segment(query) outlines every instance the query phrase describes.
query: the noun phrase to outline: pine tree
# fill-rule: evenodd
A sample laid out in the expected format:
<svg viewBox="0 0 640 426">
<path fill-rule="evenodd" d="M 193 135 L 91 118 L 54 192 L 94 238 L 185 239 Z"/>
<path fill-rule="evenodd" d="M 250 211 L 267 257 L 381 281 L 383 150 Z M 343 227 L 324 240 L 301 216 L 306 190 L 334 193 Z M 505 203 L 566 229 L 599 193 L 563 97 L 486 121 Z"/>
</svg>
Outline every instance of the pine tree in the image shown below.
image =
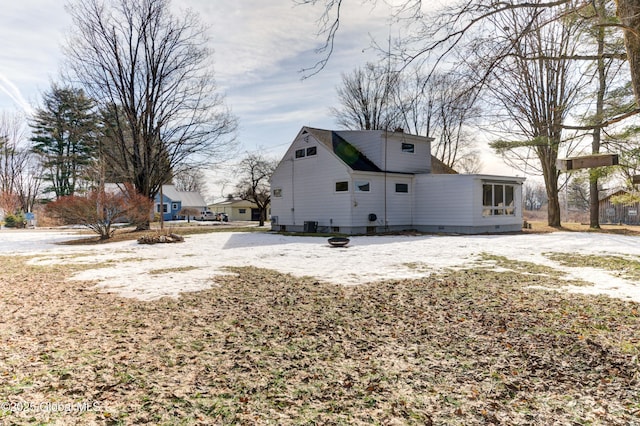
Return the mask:
<svg viewBox="0 0 640 426">
<path fill-rule="evenodd" d="M 75 194 L 88 166 L 93 162 L 96 143 L 96 115 L 93 111 L 94 102 L 86 96 L 83 90 L 66 87 L 60 87 L 54 84 L 49 92 L 43 95 L 44 106 L 36 110 L 31 126 L 34 136 L 30 139 L 34 142 L 32 150 L 41 156 L 44 169 L 44 180 L 50 182 L 50 186 L 45 189 L 56 193 L 56 198 Z"/>
</svg>

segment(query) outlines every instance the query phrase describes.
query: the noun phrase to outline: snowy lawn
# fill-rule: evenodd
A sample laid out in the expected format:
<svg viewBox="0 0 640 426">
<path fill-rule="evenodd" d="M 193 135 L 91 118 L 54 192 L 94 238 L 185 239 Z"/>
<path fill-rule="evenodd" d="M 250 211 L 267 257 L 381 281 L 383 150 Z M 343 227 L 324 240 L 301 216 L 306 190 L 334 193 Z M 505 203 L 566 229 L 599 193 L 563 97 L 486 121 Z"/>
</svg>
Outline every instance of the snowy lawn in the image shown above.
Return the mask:
<svg viewBox="0 0 640 426">
<path fill-rule="evenodd" d="M 529 264 L 540 265 L 559 272 L 558 282 L 567 281 L 565 290 L 593 294 L 603 294 L 627 300 L 640 301 L 640 237 L 607 234 L 568 232 L 537 234 L 461 236 L 370 236 L 353 237 L 346 248 L 330 247 L 326 238 L 285 236 L 265 233 L 212 233 L 187 236 L 185 243 L 173 244 L 139 245 L 136 241 L 130 241 L 88 246 L 56 246 L 55 242 L 75 237 L 71 234 L 60 234 L 49 232 L 0 232 L 0 252 L 35 255 L 31 262 L 36 265 L 84 263 L 97 266 L 74 275 L 74 279 L 96 281 L 98 288 L 127 297 L 151 300 L 166 296 L 177 297 L 181 292 L 197 291 L 215 286 L 215 276 L 229 273 L 227 267 L 248 266 L 271 269 L 296 276 L 310 276 L 316 279 L 338 284 L 351 285 L 375 281 L 423 277 L 450 268 L 474 268 L 482 266 L 506 267 L 496 256 L 522 263 L 518 269 L 527 269 Z M 610 261 L 608 268 L 588 266 L 594 264 L 588 256 L 608 257 L 627 260 L 624 271 L 618 264 Z M 578 256 L 564 262 L 557 254 Z M 583 285 L 575 285 L 574 281 L 584 281 Z"/>
<path fill-rule="evenodd" d="M 517 425 L 640 425 L 640 304 L 625 299 L 638 299 L 640 238 L 600 234 L 574 233 L 489 236 L 395 236 L 355 237 L 348 248 L 331 248 L 324 238 L 284 236 L 260 233 L 213 233 L 187 236 L 184 243 L 140 245 L 133 241 L 86 245 L 56 245 L 61 241 L 78 237 L 70 233 L 1 230 L 0 235 L 0 292 L 0 424 L 113 425 L 227 425 L 369 424 L 446 425 L 494 424 Z M 572 291 L 604 294 L 616 297 L 573 293 L 561 290 L 569 284 Z"/>
</svg>

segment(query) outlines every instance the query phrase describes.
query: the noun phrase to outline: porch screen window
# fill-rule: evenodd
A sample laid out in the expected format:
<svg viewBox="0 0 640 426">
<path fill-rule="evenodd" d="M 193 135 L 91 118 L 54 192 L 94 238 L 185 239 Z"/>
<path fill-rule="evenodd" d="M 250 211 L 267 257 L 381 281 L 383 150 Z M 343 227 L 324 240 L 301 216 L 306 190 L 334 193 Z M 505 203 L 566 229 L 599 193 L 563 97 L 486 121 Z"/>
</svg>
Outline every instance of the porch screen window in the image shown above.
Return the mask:
<svg viewBox="0 0 640 426">
<path fill-rule="evenodd" d="M 414 144 L 410 143 L 402 143 L 402 152 L 409 153 L 414 153 L 415 151 L 414 152 L 415 147 Z"/>
<path fill-rule="evenodd" d="M 498 184 L 487 184 L 489 183 L 483 185 L 483 216 L 506 215 L 515 215 L 514 185 Z"/>
<path fill-rule="evenodd" d="M 301 158 L 305 157 L 305 149 L 299 149 L 295 151 L 295 158 Z"/>
<path fill-rule="evenodd" d="M 356 191 L 361 192 L 370 192 L 370 182 L 366 181 L 356 181 L 354 182 L 356 190 Z"/>
<path fill-rule="evenodd" d="M 335 191 L 338 192 L 345 192 L 349 190 L 347 181 L 342 181 L 344 182 L 336 182 L 335 187 Z"/>
<path fill-rule="evenodd" d="M 408 193 L 408 184 L 404 183 L 396 183 L 395 186 L 395 192 L 398 193 Z"/>
</svg>

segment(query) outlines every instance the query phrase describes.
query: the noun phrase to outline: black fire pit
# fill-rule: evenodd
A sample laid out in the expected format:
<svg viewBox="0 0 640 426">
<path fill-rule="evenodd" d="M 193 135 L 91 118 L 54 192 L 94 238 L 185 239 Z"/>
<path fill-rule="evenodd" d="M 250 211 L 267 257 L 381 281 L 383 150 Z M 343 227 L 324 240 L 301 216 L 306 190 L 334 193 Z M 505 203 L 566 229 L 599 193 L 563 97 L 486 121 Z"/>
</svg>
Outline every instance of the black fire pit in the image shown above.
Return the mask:
<svg viewBox="0 0 640 426">
<path fill-rule="evenodd" d="M 345 237 L 333 237 L 328 239 L 328 241 L 331 246 L 338 247 L 343 247 L 347 245 L 350 241 L 350 239 Z"/>
</svg>

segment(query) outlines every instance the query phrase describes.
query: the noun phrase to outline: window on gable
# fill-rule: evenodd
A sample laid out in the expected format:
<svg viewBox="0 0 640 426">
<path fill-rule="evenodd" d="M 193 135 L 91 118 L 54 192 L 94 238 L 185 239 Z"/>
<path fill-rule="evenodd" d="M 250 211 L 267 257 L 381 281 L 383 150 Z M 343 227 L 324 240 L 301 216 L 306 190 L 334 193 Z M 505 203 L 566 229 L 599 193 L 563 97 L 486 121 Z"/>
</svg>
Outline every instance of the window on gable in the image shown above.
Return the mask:
<svg viewBox="0 0 640 426">
<path fill-rule="evenodd" d="M 395 192 L 398 193 L 406 193 L 410 192 L 407 190 L 409 189 L 408 184 L 404 183 L 396 183 L 395 186 Z"/>
<path fill-rule="evenodd" d="M 305 149 L 299 149 L 295 151 L 295 158 L 301 158 L 305 157 Z"/>
<path fill-rule="evenodd" d="M 366 181 L 354 181 L 355 189 L 358 192 L 370 192 L 370 182 Z"/>
<path fill-rule="evenodd" d="M 414 144 L 410 143 L 404 143 L 403 141 L 402 146 L 402 152 L 409 153 L 413 153 L 415 152 L 415 148 Z"/>
<path fill-rule="evenodd" d="M 313 147 L 308 147 L 306 150 L 306 155 L 308 156 L 312 156 L 317 154 L 317 147 L 315 146 L 311 146 Z"/>
<path fill-rule="evenodd" d="M 483 185 L 483 208 L 482 212 L 483 216 L 508 215 L 515 215 L 515 190 L 513 185 L 499 184 L 493 184 L 487 183 Z"/>
<path fill-rule="evenodd" d="M 345 192 L 349 190 L 348 182 L 347 181 L 343 181 L 341 182 L 336 182 L 335 185 L 335 191 L 338 192 Z"/>
<path fill-rule="evenodd" d="M 238 210 L 239 214 L 244 214 L 246 213 L 246 209 L 242 208 Z"/>
</svg>

